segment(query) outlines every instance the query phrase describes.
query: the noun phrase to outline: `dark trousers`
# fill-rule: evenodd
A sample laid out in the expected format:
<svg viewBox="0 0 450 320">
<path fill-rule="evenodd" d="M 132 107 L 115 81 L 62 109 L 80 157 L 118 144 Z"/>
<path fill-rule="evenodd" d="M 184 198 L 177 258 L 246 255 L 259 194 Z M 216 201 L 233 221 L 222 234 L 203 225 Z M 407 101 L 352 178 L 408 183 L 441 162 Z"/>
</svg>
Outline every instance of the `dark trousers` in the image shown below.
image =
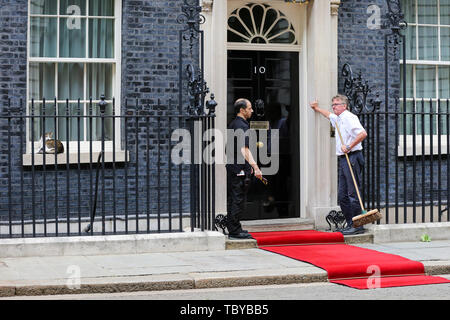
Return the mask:
<svg viewBox="0 0 450 320">
<path fill-rule="evenodd" d="M 231 173 L 233 172 L 227 170 L 227 227 L 229 234 L 237 234 L 242 232 L 242 227 L 240 221 L 242 214 L 245 210 L 246 197 L 249 184 L 249 177 L 243 176 L 236 176 L 236 173 Z"/>
<path fill-rule="evenodd" d="M 338 192 L 338 202 L 345 217 L 348 226 L 352 226 L 352 218 L 357 215 L 361 214 L 362 210 L 350 171 L 345 156 L 339 156 L 339 169 Z M 362 152 L 361 151 L 349 153 L 349 158 L 358 187 L 361 195 L 361 178 L 364 165 L 364 158 Z"/>
</svg>

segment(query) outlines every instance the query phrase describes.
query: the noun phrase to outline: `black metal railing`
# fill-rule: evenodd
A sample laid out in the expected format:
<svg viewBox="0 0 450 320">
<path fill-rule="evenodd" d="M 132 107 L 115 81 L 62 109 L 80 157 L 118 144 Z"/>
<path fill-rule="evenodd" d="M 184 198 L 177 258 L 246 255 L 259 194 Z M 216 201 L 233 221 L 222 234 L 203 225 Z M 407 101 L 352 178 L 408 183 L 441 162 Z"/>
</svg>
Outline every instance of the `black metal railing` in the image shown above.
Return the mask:
<svg viewBox="0 0 450 320">
<path fill-rule="evenodd" d="M 406 223 L 450 221 L 450 216 L 448 208 L 450 199 L 450 144 L 449 99 L 413 99 L 407 95 L 406 50 L 406 38 L 403 32 L 408 27 L 399 0 L 386 0 L 387 11 L 382 29 L 384 40 L 384 86 L 374 83 L 370 87 L 368 81 L 364 81 L 361 72 L 354 77 L 350 64 L 344 63 L 341 74 L 343 84 L 340 90 L 349 98 L 350 110 L 359 117 L 368 134 L 367 139 L 362 143 L 365 162 L 361 185 L 363 199 L 366 208 L 372 209 L 379 208 L 383 213 L 383 219 L 376 223 Z M 367 99 L 371 93 L 373 99 Z M 330 219 L 334 216 L 330 213 Z"/>
<path fill-rule="evenodd" d="M 163 232 L 182 231 L 186 228 L 212 231 L 215 218 L 215 168 L 210 159 L 200 158 L 194 161 L 195 146 L 205 147 L 202 135 L 215 127 L 215 103 L 213 93 L 210 100 L 206 102 L 209 89 L 204 78 L 204 34 L 200 27 L 205 21 L 198 0 L 183 0 L 176 22 L 180 25 L 178 32 L 178 60 L 171 66 L 178 72 L 178 101 L 151 105 L 142 102 L 149 100 L 126 100 L 117 102 L 113 99 L 102 97 L 95 101 L 71 100 L 18 100 L 23 97 L 13 97 L 15 102 L 1 106 L 0 121 L 0 193 L 0 237 L 23 237 Z M 188 156 L 178 163 L 173 160 L 173 150 L 181 143 L 190 144 L 184 151 Z M 174 131 L 184 129 L 190 136 L 172 140 Z M 49 147 L 43 149 L 45 137 L 50 131 L 53 137 L 48 137 Z M 52 144 L 59 152 L 52 151 Z"/>
<path fill-rule="evenodd" d="M 216 102 L 212 99 L 206 102 L 206 112 L 194 115 L 178 112 L 178 106 L 172 104 L 142 105 L 137 99 L 131 103 L 127 100 L 116 110 L 116 101 L 103 98 L 99 101 L 79 102 L 71 109 L 67 100 L 63 114 L 46 114 L 47 107 L 56 108 L 57 102 L 43 99 L 41 104 L 30 101 L 27 113 L 22 102 L 19 106 L 8 105 L 0 116 L 1 143 L 3 154 L 0 159 L 0 237 L 35 237 L 166 232 L 176 232 L 196 228 L 212 230 L 215 210 L 214 195 L 215 176 L 212 161 L 202 158 L 190 163 L 191 145 L 186 146 L 183 151 L 188 153 L 187 160 L 174 161 L 173 153 L 176 146 L 187 142 L 204 146 L 203 134 L 214 127 Z M 183 140 L 173 133 L 180 128 L 192 138 Z M 42 138 L 49 132 L 53 134 L 42 151 Z M 52 145 L 61 146 L 59 154 L 52 149 Z M 197 128 L 199 134 L 191 134 L 193 126 Z M 177 157 L 183 159 L 178 152 Z"/>
<path fill-rule="evenodd" d="M 450 196 L 450 120 L 450 112 L 449 99 L 427 100 L 423 99 L 417 100 L 412 99 L 405 101 L 396 101 L 394 110 L 390 111 L 376 109 L 364 110 L 357 114 L 368 133 L 368 137 L 363 143 L 364 154 L 366 162 L 363 174 L 362 190 L 366 208 L 378 208 L 383 210 L 384 217 L 381 223 L 405 223 L 450 221 L 450 216 L 448 208 Z"/>
</svg>

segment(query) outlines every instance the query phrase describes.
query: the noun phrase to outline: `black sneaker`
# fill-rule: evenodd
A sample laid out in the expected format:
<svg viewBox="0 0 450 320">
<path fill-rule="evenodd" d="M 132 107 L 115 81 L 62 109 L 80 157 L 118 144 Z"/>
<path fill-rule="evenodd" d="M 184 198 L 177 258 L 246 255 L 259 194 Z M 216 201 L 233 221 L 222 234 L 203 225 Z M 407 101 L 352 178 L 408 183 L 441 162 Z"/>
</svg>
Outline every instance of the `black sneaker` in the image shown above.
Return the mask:
<svg viewBox="0 0 450 320">
<path fill-rule="evenodd" d="M 242 232 L 241 232 L 237 234 L 231 234 L 227 237 L 229 237 L 229 239 L 234 240 L 253 239 L 253 237 L 248 233 Z"/>
<path fill-rule="evenodd" d="M 361 234 L 365 232 L 365 229 L 361 226 L 356 228 L 352 227 L 346 230 L 343 230 L 342 233 L 344 235 L 352 235 Z"/>
</svg>

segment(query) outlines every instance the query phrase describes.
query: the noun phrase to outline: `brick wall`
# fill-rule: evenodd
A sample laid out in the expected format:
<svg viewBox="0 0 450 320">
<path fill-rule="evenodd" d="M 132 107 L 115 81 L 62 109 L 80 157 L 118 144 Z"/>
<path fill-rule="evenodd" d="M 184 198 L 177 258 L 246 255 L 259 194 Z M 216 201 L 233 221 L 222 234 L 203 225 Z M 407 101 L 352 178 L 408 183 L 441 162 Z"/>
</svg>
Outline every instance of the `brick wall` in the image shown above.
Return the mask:
<svg viewBox="0 0 450 320">
<path fill-rule="evenodd" d="M 167 100 L 170 98 L 177 101 L 178 85 L 178 52 L 179 46 L 178 31 L 180 27 L 176 20 L 181 11 L 182 1 L 152 0 L 154 1 L 123 1 L 123 9 L 122 42 L 123 46 L 122 55 L 122 97 L 127 98 L 138 98 L 150 103 L 157 103 L 157 99 Z"/>
<path fill-rule="evenodd" d="M 26 57 L 27 53 L 26 49 L 27 35 L 27 10 L 28 6 L 26 0 L 0 0 L 0 107 L 0 111 L 4 108 L 9 98 L 16 103 L 18 99 L 26 97 Z"/>
<path fill-rule="evenodd" d="M 116 212 L 123 215 L 126 201 L 129 212 L 134 214 L 138 198 L 140 213 L 145 213 L 149 205 L 152 214 L 156 214 L 159 207 L 161 213 L 167 213 L 169 201 L 173 212 L 179 212 L 179 198 L 178 187 L 180 182 L 179 167 L 172 165 L 171 195 L 169 191 L 169 140 L 171 131 L 180 125 L 177 119 L 168 120 L 170 114 L 178 114 L 179 106 L 178 96 L 179 90 L 179 30 L 185 27 L 176 21 L 181 12 L 182 0 L 148 0 L 144 1 L 122 1 L 122 69 L 121 102 L 122 115 L 130 111 L 136 114 L 136 109 L 160 116 L 160 133 L 158 137 L 158 118 L 153 118 L 148 126 L 142 118 L 138 118 L 137 133 L 135 118 L 128 120 L 128 149 L 130 153 L 130 165 L 126 168 L 118 163 L 115 170 Z M 95 172 L 91 175 L 89 167 L 72 165 L 68 170 L 65 165 L 44 171 L 37 169 L 34 173 L 26 167 L 23 171 L 23 194 L 22 189 L 20 144 L 24 145 L 25 139 L 19 137 L 21 126 L 19 121 L 14 120 L 8 124 L 6 119 L 0 119 L 1 142 L 0 175 L 0 192 L 6 195 L 10 181 L 12 186 L 11 201 L 5 195 L 0 198 L 0 221 L 7 221 L 10 213 L 13 220 L 20 221 L 22 217 L 22 204 L 24 208 L 23 220 L 42 219 L 66 219 L 68 215 L 76 220 L 80 206 L 83 218 L 89 216 L 92 198 L 91 182 L 95 180 Z M 8 108 L 7 100 L 11 98 L 11 109 L 17 109 L 20 99 L 26 99 L 27 0 L 8 1 L 0 0 L 0 95 L 1 111 Z M 113 174 L 111 165 L 107 165 L 105 172 L 105 215 L 111 215 L 113 206 Z M 181 169 L 182 197 L 182 212 L 189 212 L 190 192 L 189 167 L 183 165 Z M 197 61 L 198 46 L 193 47 L 192 55 L 185 40 L 183 46 L 183 71 L 187 63 Z M 147 203 L 147 175 L 150 184 L 149 199 Z M 101 200 L 97 206 L 97 213 L 102 211 Z M 147 153 L 147 134 L 151 140 Z M 102 193 L 102 182 L 99 186 L 99 200 Z M 186 85 L 184 80 L 182 89 L 185 97 Z M 183 108 L 185 111 L 187 99 L 183 98 Z M 11 162 L 6 155 L 11 150 Z M 129 184 L 125 187 L 125 174 Z M 12 142 L 8 148 L 8 136 Z M 127 186 L 128 198 L 124 194 Z M 31 187 L 34 179 L 34 193 Z M 136 175 L 139 181 L 136 186 Z M 150 168 L 147 172 L 147 162 Z"/>
<path fill-rule="evenodd" d="M 182 0 L 143 0 L 138 1 L 123 1 L 122 24 L 122 67 L 121 105 L 123 112 L 135 110 L 135 106 L 161 116 L 160 126 L 164 129 L 158 138 L 156 121 L 150 125 L 151 149 L 148 157 L 146 153 L 147 125 L 142 119 L 138 119 L 138 139 L 139 165 L 138 169 L 139 185 L 135 185 L 136 169 L 131 165 L 127 170 L 129 199 L 127 199 L 130 212 L 134 209 L 136 196 L 143 211 L 146 206 L 146 162 L 150 162 L 150 205 L 154 213 L 157 208 L 158 191 L 161 198 L 161 212 L 167 211 L 167 204 L 171 202 L 174 212 L 178 207 L 178 191 L 169 196 L 168 188 L 169 142 L 170 129 L 178 127 L 178 121 L 172 121 L 169 128 L 166 116 L 178 112 L 179 77 L 178 52 L 179 48 L 178 31 L 181 27 L 176 20 L 181 11 Z M 41 169 L 34 172 L 35 192 L 31 193 L 32 172 L 24 170 L 24 193 L 21 193 L 20 145 L 24 143 L 17 134 L 21 128 L 19 122 L 1 119 L 0 128 L 1 139 L 0 144 L 0 192 L 5 195 L 10 180 L 13 186 L 12 203 L 4 196 L 0 200 L 0 220 L 6 221 L 11 211 L 14 219 L 21 219 L 21 203 L 24 199 L 25 220 L 31 219 L 33 207 L 37 218 L 42 218 L 45 211 L 49 219 L 55 217 L 55 207 L 58 206 L 58 216 L 62 219 L 78 210 L 78 174 L 80 175 L 81 197 L 79 202 L 84 215 L 88 215 L 91 190 L 91 175 L 88 167 L 71 167 L 68 172 L 65 167 L 47 171 L 45 181 Z M 382 16 L 387 12 L 385 0 L 343 0 L 339 12 L 338 48 L 339 58 L 339 73 L 345 63 L 350 63 L 355 73 L 361 72 L 363 79 L 368 80 L 371 91 L 368 100 L 376 98 L 377 93 L 382 101 L 381 110 L 385 109 L 384 35 L 391 31 L 384 29 L 371 29 L 366 25 L 372 14 L 367 12 L 369 5 L 379 5 Z M 19 107 L 19 99 L 26 99 L 27 0 L 0 0 L 0 111 L 6 110 L 8 98 L 12 100 L 11 109 Z M 389 110 L 395 106 L 394 102 L 400 93 L 399 51 L 390 51 L 388 66 Z M 385 151 L 383 135 L 387 126 L 392 137 L 396 125 L 392 117 L 380 122 L 381 141 L 379 141 L 381 162 L 380 172 L 381 184 L 371 186 L 380 189 L 382 203 L 386 192 L 384 180 L 386 167 L 384 163 Z M 122 215 L 125 202 L 123 195 L 125 187 L 125 168 L 118 165 L 116 173 L 116 189 L 123 193 L 116 197 L 116 208 Z M 188 211 L 189 204 L 189 168 L 183 166 L 181 179 L 183 187 L 182 209 Z M 390 139 L 388 150 L 388 177 L 390 186 L 395 184 L 395 146 Z M 110 214 L 112 207 L 112 170 L 107 166 L 105 177 L 106 201 L 106 212 Z M 130 163 L 136 163 L 136 140 L 135 123 L 130 120 L 128 148 L 132 150 Z M 189 62 L 197 63 L 196 53 L 192 59 L 186 40 L 183 45 L 183 71 Z M 426 161 L 426 189 L 430 195 L 437 187 L 430 185 L 430 169 Z M 399 194 L 403 195 L 405 185 L 401 174 L 405 163 L 399 161 Z M 178 167 L 173 167 L 172 189 L 176 190 L 179 183 Z M 412 175 L 411 160 L 406 161 L 408 178 Z M 387 193 L 393 203 L 395 195 L 391 186 Z M 185 81 L 182 87 L 183 97 L 187 97 Z M 442 175 L 444 186 L 447 169 Z M 416 173 L 418 181 L 421 182 L 421 173 Z M 158 143 L 160 147 L 160 160 L 158 163 Z M 11 162 L 6 154 L 11 150 Z M 188 100 L 183 98 L 183 109 Z M 159 189 L 157 185 L 158 172 L 160 183 Z M 198 52 L 196 45 L 191 52 Z M 342 80 L 338 87 L 342 91 Z M 8 136 L 12 142 L 8 146 Z M 434 167 L 434 175 L 439 171 Z M 67 211 L 68 198 L 70 205 Z"/>
<path fill-rule="evenodd" d="M 179 30 L 187 27 L 176 22 L 178 17 L 182 12 L 180 7 L 184 4 L 184 0 L 148 0 L 146 1 L 123 1 L 122 32 L 122 103 L 127 99 L 137 100 L 144 109 L 150 109 L 153 114 L 161 115 L 161 122 L 160 127 L 162 131 L 158 140 L 157 126 L 151 127 L 150 135 L 153 137 L 152 141 L 161 146 L 161 166 L 153 166 L 151 173 L 152 177 L 159 177 L 161 185 L 160 194 L 163 198 L 161 211 L 166 212 L 170 201 L 173 208 L 178 208 L 178 192 L 172 192 L 171 199 L 168 191 L 169 151 L 169 124 L 168 115 L 179 114 Z M 181 72 L 185 71 L 185 66 L 189 63 L 196 63 L 197 59 L 198 45 L 193 48 L 192 55 L 187 41 L 183 41 L 182 50 L 182 56 L 183 62 Z M 188 167 L 182 167 L 182 189 L 188 192 L 190 184 Z M 182 84 L 182 109 L 186 111 L 187 101 L 187 84 L 185 79 Z M 179 185 L 178 167 L 172 168 L 174 176 L 171 182 L 174 191 Z M 170 129 L 175 129 L 179 126 L 186 127 L 183 123 L 179 124 L 176 119 L 171 119 L 170 124 Z M 157 161 L 158 150 L 154 149 L 149 160 L 155 165 Z M 184 197 L 183 202 L 183 211 L 188 212 L 189 198 Z M 142 137 L 146 136 L 146 129 L 142 128 L 138 131 Z M 151 192 L 154 197 L 157 193 L 157 188 L 153 187 Z M 130 141 L 130 148 L 135 148 L 134 141 Z M 134 109 L 134 104 L 130 103 L 128 109 Z M 144 149 L 143 138 L 139 148 Z M 140 162 L 144 167 L 146 159 Z M 139 127 L 144 127 L 145 123 L 141 123 Z"/>
<path fill-rule="evenodd" d="M 385 0 L 342 0 L 339 12 L 338 43 L 339 73 L 340 77 L 339 90 L 343 93 L 343 78 L 341 71 L 344 64 L 349 63 L 352 67 L 355 77 L 360 71 L 364 81 L 368 81 L 371 91 L 368 96 L 368 102 L 370 106 L 370 100 L 378 98 L 382 101 L 380 111 L 395 111 L 397 99 L 401 98 L 400 75 L 401 44 L 395 45 L 393 36 L 388 38 L 388 58 L 385 60 L 385 36 L 392 33 L 390 28 L 374 28 L 373 11 L 368 8 L 375 5 L 380 9 L 381 19 L 381 26 L 387 22 L 385 15 L 388 11 Z M 448 162 L 445 156 L 440 160 L 435 158 L 431 165 L 429 156 L 425 156 L 423 163 L 421 157 L 415 157 L 416 163 L 416 172 L 413 171 L 413 157 L 404 158 L 396 156 L 397 145 L 395 130 L 398 126 L 393 115 L 380 115 L 378 123 L 369 111 L 369 115 L 359 116 L 365 123 L 369 136 L 367 140 L 375 143 L 375 149 L 366 150 L 366 167 L 371 168 L 371 173 L 366 172 L 366 176 L 373 176 L 373 180 L 365 180 L 365 187 L 363 193 L 380 191 L 380 202 L 384 203 L 387 199 L 392 207 L 396 199 L 402 204 L 406 196 L 406 202 L 413 200 L 412 182 L 415 175 L 416 179 L 416 200 L 420 202 L 424 196 L 425 201 L 429 201 L 432 194 L 435 202 L 437 198 L 437 189 L 447 189 L 447 174 Z M 441 163 L 441 187 L 438 186 L 438 163 Z M 388 66 L 388 82 L 386 83 L 385 61 Z M 385 91 L 386 86 L 388 90 L 388 103 L 386 106 Z M 380 133 L 380 141 L 374 140 L 378 129 Z M 397 110 L 401 112 L 403 104 L 399 103 Z M 398 124 L 403 121 L 403 117 L 399 115 Z M 386 149 L 386 131 L 388 138 L 388 146 Z M 446 199 L 446 194 L 441 193 L 442 199 Z M 422 174 L 422 166 L 424 166 L 424 174 Z M 433 176 L 431 177 L 431 166 L 433 171 Z M 389 187 L 385 186 L 387 180 Z M 378 158 L 380 162 L 378 170 Z M 392 216 L 390 222 L 394 221 Z M 388 178 L 386 179 L 386 169 Z M 437 214 L 435 209 L 435 219 Z"/>
</svg>

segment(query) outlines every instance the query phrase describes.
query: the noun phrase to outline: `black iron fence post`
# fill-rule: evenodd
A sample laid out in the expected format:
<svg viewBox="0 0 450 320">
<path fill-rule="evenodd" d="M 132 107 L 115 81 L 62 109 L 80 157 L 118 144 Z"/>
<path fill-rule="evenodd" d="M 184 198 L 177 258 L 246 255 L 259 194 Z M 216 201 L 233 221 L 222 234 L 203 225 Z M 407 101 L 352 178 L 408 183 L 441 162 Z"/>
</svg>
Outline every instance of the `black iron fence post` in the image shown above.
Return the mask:
<svg viewBox="0 0 450 320">
<path fill-rule="evenodd" d="M 190 117 L 188 125 L 191 135 L 191 148 L 192 146 L 190 169 L 191 188 L 190 192 L 191 232 L 196 227 L 201 229 L 202 231 L 206 229 L 212 230 L 213 226 L 212 222 L 214 218 L 215 204 L 214 200 L 215 194 L 212 194 L 211 186 L 215 185 L 215 173 L 212 175 L 214 164 L 211 166 L 201 155 L 198 157 L 195 146 L 200 147 L 202 151 L 206 145 L 202 138 L 203 134 L 208 130 L 214 128 L 214 123 L 212 119 L 215 117 L 214 112 L 216 104 L 212 97 L 210 105 L 212 112 L 205 114 L 205 108 L 209 106 L 205 105 L 206 95 L 210 92 L 204 79 L 204 35 L 199 26 L 205 22 L 205 18 L 201 14 L 202 9 L 198 0 L 184 0 L 184 4 L 182 8 L 183 13 L 177 17 L 177 21 L 185 27 L 179 31 L 179 39 L 180 43 L 179 54 L 179 70 L 186 70 L 186 74 L 188 81 L 188 106 L 185 111 L 181 107 L 183 104 L 182 86 L 183 79 L 182 74 L 179 75 L 179 84 L 180 88 L 179 99 L 180 112 L 186 111 Z M 183 57 L 183 40 L 188 42 L 189 50 L 193 57 L 194 48 L 199 47 L 199 54 L 198 59 L 188 62 L 185 68 Z M 200 129 L 200 137 L 195 137 L 196 123 Z"/>
<path fill-rule="evenodd" d="M 210 223 L 208 226 L 209 230 L 213 230 L 215 227 L 215 221 L 216 217 L 215 204 L 215 161 L 210 165 L 211 174 L 208 180 L 211 184 L 212 188 L 210 193 L 211 203 Z M 215 113 L 218 103 L 214 99 L 216 95 L 212 94 L 210 96 L 210 100 L 207 101 L 206 106 L 209 111 L 209 118 L 211 122 L 209 128 L 215 129 L 215 119 L 216 115 Z M 216 149 L 214 149 L 214 154 L 211 155 L 215 158 L 216 156 Z M 214 143 L 216 138 L 214 135 Z"/>
<path fill-rule="evenodd" d="M 87 234 L 89 231 L 92 236 L 93 234 L 93 226 L 96 214 L 98 195 L 99 173 L 101 167 L 102 173 L 102 234 L 105 235 L 105 182 L 104 178 L 105 164 L 104 158 L 105 150 L 105 139 L 104 128 L 105 112 L 107 103 L 103 94 L 99 103 L 101 126 L 101 151 L 98 156 L 97 161 L 96 171 L 95 186 L 95 191 L 93 204 L 91 213 L 90 222 L 84 230 Z M 91 127 L 91 143 L 92 141 L 92 125 Z"/>
</svg>

